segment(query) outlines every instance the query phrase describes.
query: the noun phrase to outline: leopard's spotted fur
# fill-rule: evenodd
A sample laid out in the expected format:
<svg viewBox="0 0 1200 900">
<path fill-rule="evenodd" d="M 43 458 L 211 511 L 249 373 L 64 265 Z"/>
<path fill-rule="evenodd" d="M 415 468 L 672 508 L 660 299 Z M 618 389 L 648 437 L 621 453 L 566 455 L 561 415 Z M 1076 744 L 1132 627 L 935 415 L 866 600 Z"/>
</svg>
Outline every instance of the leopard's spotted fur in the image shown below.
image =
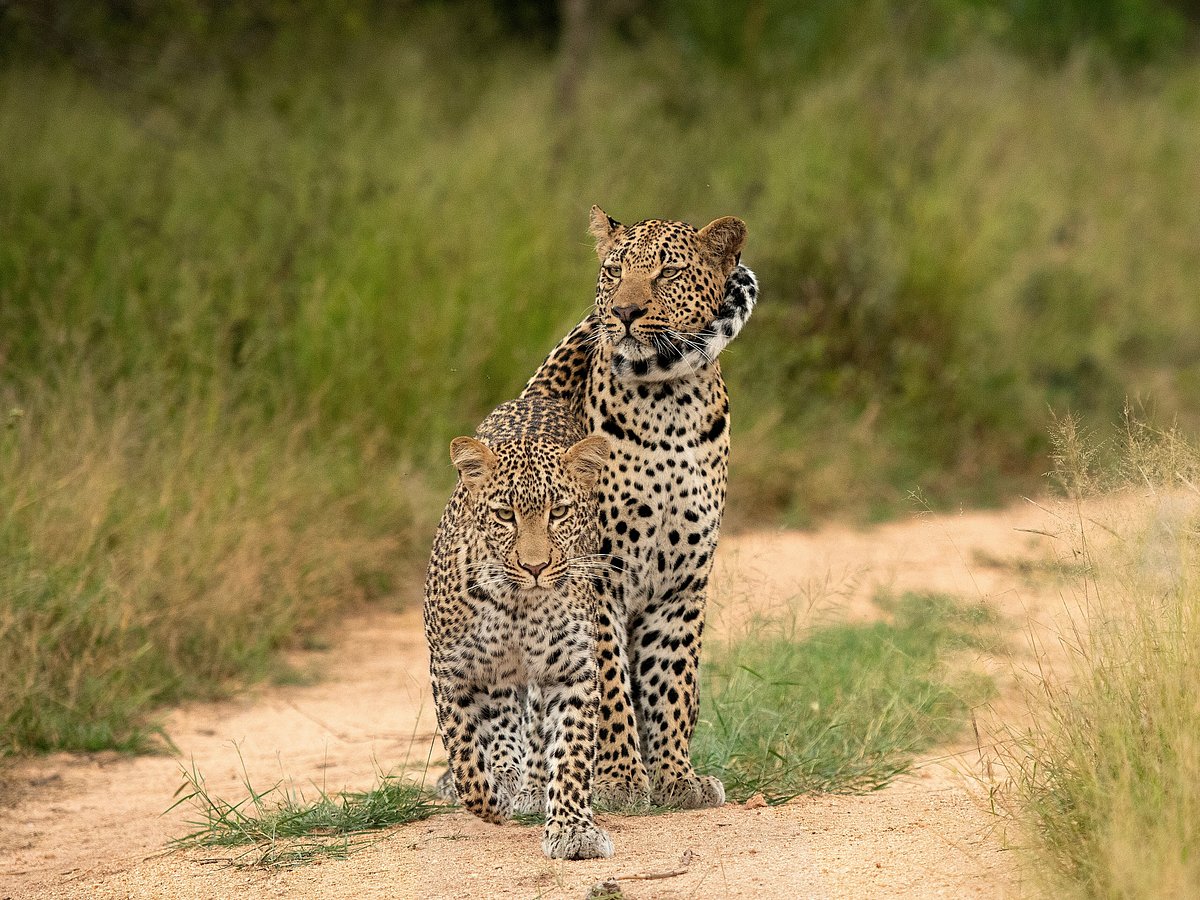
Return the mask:
<svg viewBox="0 0 1200 900">
<path fill-rule="evenodd" d="M 455 792 L 467 809 L 488 821 L 502 821 L 516 808 L 546 810 L 543 852 L 554 858 L 608 857 L 613 853 L 610 838 L 595 822 L 591 808 L 597 704 L 597 511 L 595 487 L 608 458 L 608 440 L 588 435 L 566 403 L 540 398 L 526 398 L 499 406 L 478 428 L 475 438 L 459 437 L 451 445 L 451 457 L 461 476 L 437 531 L 426 582 L 424 611 L 435 706 Z M 530 726 L 537 734 L 534 765 L 522 766 L 526 751 L 518 704 L 530 696 Z"/>
<path fill-rule="evenodd" d="M 596 799 L 621 805 L 649 797 L 658 804 L 688 807 L 715 806 L 724 802 L 724 788 L 716 778 L 697 776 L 688 751 L 698 712 L 698 667 L 708 582 L 725 502 L 729 443 L 729 403 L 717 356 L 749 318 L 758 293 L 753 273 L 739 264 L 746 226 L 730 216 L 698 230 L 684 223 L 649 219 L 627 228 L 593 207 L 592 228 L 601 265 L 594 309 L 552 352 L 524 389 L 522 398 L 549 397 L 569 403 L 582 430 L 609 436 L 612 448 L 599 485 L 600 551 L 611 558 L 611 575 L 599 584 L 598 646 L 600 683 Z"/>
</svg>

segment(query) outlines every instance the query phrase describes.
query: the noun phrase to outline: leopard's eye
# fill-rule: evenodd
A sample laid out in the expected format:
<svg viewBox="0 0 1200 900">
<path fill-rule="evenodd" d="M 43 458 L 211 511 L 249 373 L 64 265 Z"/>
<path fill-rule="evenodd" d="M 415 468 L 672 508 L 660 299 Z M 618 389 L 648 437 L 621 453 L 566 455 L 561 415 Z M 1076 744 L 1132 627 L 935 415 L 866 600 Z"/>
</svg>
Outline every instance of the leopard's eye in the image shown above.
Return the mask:
<svg viewBox="0 0 1200 900">
<path fill-rule="evenodd" d="M 507 522 L 512 522 L 515 517 L 514 511 L 510 508 L 504 507 L 497 507 L 493 509 L 495 515 L 500 521 Z"/>
<path fill-rule="evenodd" d="M 668 266 L 662 268 L 659 273 L 659 277 L 663 279 L 671 279 L 677 276 L 681 270 L 679 267 L 674 267 Z"/>
<path fill-rule="evenodd" d="M 550 515 L 551 520 L 559 520 L 565 517 L 569 511 L 569 507 L 565 504 L 558 504 L 551 508 Z"/>
<path fill-rule="evenodd" d="M 622 270 L 620 265 L 606 265 L 604 268 L 604 272 L 611 278 L 617 279 L 621 278 Z"/>
</svg>

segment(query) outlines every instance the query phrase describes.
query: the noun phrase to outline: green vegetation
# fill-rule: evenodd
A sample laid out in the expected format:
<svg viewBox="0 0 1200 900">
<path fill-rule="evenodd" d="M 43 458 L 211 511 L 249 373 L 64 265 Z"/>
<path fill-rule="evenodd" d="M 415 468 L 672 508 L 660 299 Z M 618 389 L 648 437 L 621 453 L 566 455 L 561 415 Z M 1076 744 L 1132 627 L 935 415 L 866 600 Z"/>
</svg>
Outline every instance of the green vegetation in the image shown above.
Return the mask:
<svg viewBox="0 0 1200 900">
<path fill-rule="evenodd" d="M 447 810 L 414 783 L 390 776 L 381 777 L 375 786 L 366 792 L 340 792 L 332 797 L 323 789 L 314 786 L 315 799 L 309 799 L 298 788 L 279 782 L 264 790 L 255 789 L 247 777 L 244 783 L 249 796 L 234 805 L 211 795 L 206 787 L 203 776 L 194 768 L 184 771 L 183 796 L 175 804 L 190 803 L 201 815 L 192 823 L 197 829 L 174 842 L 175 847 L 244 848 L 229 861 L 238 866 L 290 867 L 329 857 L 342 858 L 373 841 L 365 835 L 393 826 L 421 820 Z"/>
<path fill-rule="evenodd" d="M 201 411 L 122 415 L 107 422 L 80 400 L 42 395 L 25 416 L 14 417 L 0 434 L 0 751 L 141 749 L 154 730 L 145 714 L 162 703 L 219 692 L 233 679 L 281 673 L 274 652 L 359 602 L 391 593 L 396 554 L 410 534 L 412 491 L 400 466 L 373 458 L 370 445 L 359 452 L 299 450 L 308 438 L 300 425 L 292 436 L 240 428 L 235 421 L 210 430 Z"/>
<path fill-rule="evenodd" d="M 867 792 L 884 786 L 911 766 L 915 754 L 957 734 L 970 717 L 971 709 L 990 698 L 995 689 L 990 678 L 956 663 L 955 651 L 996 649 L 995 616 L 985 605 L 962 606 L 947 597 L 909 594 L 890 604 L 890 621 L 863 625 L 828 625 L 800 635 L 784 622 L 755 622 L 752 641 L 746 635 L 711 649 L 703 677 L 701 722 L 692 745 L 697 768 L 723 779 L 729 798 L 742 801 L 759 792 L 770 802 L 781 802 L 807 792 Z"/>
<path fill-rule="evenodd" d="M 1127 465 L 1127 487 L 1145 492 L 1141 500 L 1095 523 L 1094 512 L 1079 511 L 1072 552 L 1090 562 L 1090 575 L 1079 583 L 1085 609 L 1061 643 L 1070 654 L 1069 671 L 1046 671 L 1028 688 L 1034 723 L 1016 735 L 1003 760 L 1012 778 L 998 797 L 1021 830 L 1021 841 L 1050 897 L 1155 898 L 1191 895 L 1200 880 L 1200 859 L 1195 852 L 1200 831 L 1200 645 L 1195 641 L 1200 622 L 1200 534 L 1197 530 L 1200 477 L 1200 454 L 1176 433 L 1160 435 L 1135 426 L 1123 455 Z M 1074 466 L 1064 471 L 1070 484 L 1096 486 L 1093 472 Z M 1064 442 L 1064 459 L 1087 460 L 1076 435 Z"/>
<path fill-rule="evenodd" d="M 445 444 L 515 392 L 559 336 L 589 308 L 595 267 L 583 226 L 592 201 L 627 221 L 660 214 L 698 222 L 735 212 L 751 225 L 745 259 L 761 276 L 763 304 L 725 361 L 736 415 L 730 521 L 881 518 L 903 508 L 913 489 L 935 504 L 995 502 L 1044 472 L 1046 409 L 1075 409 L 1097 426 L 1112 421 L 1125 397 L 1150 398 L 1160 414 L 1193 426 L 1200 417 L 1200 340 L 1193 326 L 1199 290 L 1200 74 L 1188 17 L 1154 0 L 1048 3 L 942 0 L 914 15 L 901 3 L 672 3 L 669 13 L 633 3 L 592 35 L 597 51 L 568 65 L 552 49 L 561 23 L 546 4 L 415 4 L 390 19 L 370 3 L 216 4 L 193 0 L 151 5 L 7 3 L 0 72 L 0 613 L 0 752 L 141 745 L 149 708 L 270 672 L 272 652 L 318 627 L 335 610 L 412 582 L 450 477 Z"/>
<path fill-rule="evenodd" d="M 863 625 L 830 625 L 803 632 L 785 621 L 756 621 L 746 634 L 709 647 L 704 670 L 704 704 L 692 751 L 699 770 L 722 777 L 730 799 L 742 801 L 759 792 L 773 804 L 807 792 L 857 792 L 878 789 L 909 769 L 916 754 L 961 732 L 973 708 L 995 692 L 991 679 L 964 665 L 964 654 L 999 650 L 996 615 L 983 604 L 962 604 L 945 596 L 908 594 L 894 601 L 880 600 L 890 621 Z M 193 832 L 175 842 L 182 847 L 248 847 L 233 860 L 238 865 L 272 866 L 300 864 L 328 854 L 344 855 L 370 843 L 362 834 L 421 819 L 448 809 L 401 775 L 383 777 L 371 791 L 330 796 L 318 788 L 314 799 L 281 782 L 261 791 L 244 779 L 247 796 L 236 804 L 211 796 L 200 772 L 185 769 L 181 803 L 188 803 L 200 813 Z M 520 815 L 516 820 L 531 827 L 544 821 L 539 815 Z M 666 809 L 620 810 L 626 814 L 660 814 Z"/>
</svg>

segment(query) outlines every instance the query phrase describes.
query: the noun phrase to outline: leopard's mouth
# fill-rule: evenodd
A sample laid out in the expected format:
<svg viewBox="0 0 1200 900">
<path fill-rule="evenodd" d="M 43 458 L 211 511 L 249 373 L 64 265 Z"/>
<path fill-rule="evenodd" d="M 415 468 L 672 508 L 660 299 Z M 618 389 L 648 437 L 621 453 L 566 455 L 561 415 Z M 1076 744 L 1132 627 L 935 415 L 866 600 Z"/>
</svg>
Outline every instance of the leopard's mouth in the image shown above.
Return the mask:
<svg viewBox="0 0 1200 900">
<path fill-rule="evenodd" d="M 655 361 L 664 365 L 670 365 L 685 356 L 689 349 L 697 348 L 700 344 L 698 339 L 665 331 L 639 337 L 627 335 L 614 344 L 615 353 L 631 363 Z"/>
<path fill-rule="evenodd" d="M 629 360 L 648 359 L 656 355 L 655 348 L 648 342 L 631 334 L 625 334 L 613 342 L 616 350 Z"/>
<path fill-rule="evenodd" d="M 533 577 L 526 575 L 515 577 L 511 574 L 507 577 L 512 590 L 518 594 L 533 597 L 538 597 L 555 592 L 560 589 L 567 579 L 564 573 L 558 571 Z"/>
<path fill-rule="evenodd" d="M 513 586 L 513 600 L 528 606 L 538 606 L 548 602 L 555 602 L 555 598 L 561 596 L 563 589 L 563 584 L 556 581 L 545 582 L 541 581 L 535 584 L 526 583 Z"/>
</svg>

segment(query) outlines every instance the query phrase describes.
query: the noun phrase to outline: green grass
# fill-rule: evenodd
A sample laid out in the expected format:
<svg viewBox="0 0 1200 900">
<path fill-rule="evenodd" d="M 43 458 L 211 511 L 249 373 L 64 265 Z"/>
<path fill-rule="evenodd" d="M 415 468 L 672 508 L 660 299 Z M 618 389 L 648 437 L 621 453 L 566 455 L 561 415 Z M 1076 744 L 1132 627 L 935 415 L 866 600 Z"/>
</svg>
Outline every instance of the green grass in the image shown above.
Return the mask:
<svg viewBox="0 0 1200 900">
<path fill-rule="evenodd" d="M 692 753 L 698 769 L 723 779 L 730 801 L 742 801 L 759 792 L 776 804 L 807 792 L 851 793 L 879 789 L 910 768 L 916 755 L 958 735 L 970 719 L 972 709 L 995 692 L 990 678 L 972 669 L 964 653 L 997 652 L 1002 646 L 996 615 L 983 604 L 964 604 L 945 596 L 907 594 L 895 601 L 881 600 L 889 621 L 871 624 L 823 626 L 802 634 L 782 621 L 754 623 L 755 638 L 740 637 L 710 648 L 704 671 L 704 703 Z M 231 860 L 234 864 L 271 867 L 302 864 L 329 855 L 344 856 L 374 841 L 362 836 L 450 810 L 402 775 L 383 777 L 371 790 L 330 795 L 317 787 L 312 798 L 282 781 L 260 790 L 245 777 L 246 797 L 234 803 L 212 796 L 195 766 L 185 773 L 177 805 L 188 802 L 198 813 L 192 832 L 173 843 L 179 847 L 247 848 Z M 532 827 L 545 821 L 540 815 L 519 815 L 518 823 Z M 655 815 L 671 811 L 653 806 L 624 814 Z"/>
<path fill-rule="evenodd" d="M 247 777 L 243 782 L 248 796 L 234 804 L 213 796 L 207 789 L 203 775 L 194 767 L 183 770 L 184 780 L 176 806 L 187 802 L 199 815 L 191 823 L 196 829 L 171 843 L 176 848 L 217 848 L 238 851 L 221 859 L 234 866 L 276 868 L 303 865 L 324 858 L 341 858 L 378 840 L 368 835 L 392 827 L 428 818 L 450 809 L 425 792 L 420 785 L 399 777 L 383 776 L 367 792 L 342 791 L 332 795 L 314 785 L 309 794 L 281 780 L 265 789 L 256 789 Z"/>
<path fill-rule="evenodd" d="M 842 624 L 823 626 L 799 635 L 786 622 L 754 623 L 752 640 L 744 636 L 710 650 L 703 677 L 701 721 L 693 742 L 693 758 L 698 769 L 723 779 L 729 798 L 740 801 L 760 792 L 770 802 L 781 802 L 803 793 L 871 791 L 882 787 L 910 768 L 916 755 L 959 734 L 971 717 L 971 710 L 994 695 L 992 679 L 963 665 L 960 651 L 978 652 L 998 649 L 995 615 L 984 605 L 963 605 L 943 596 L 907 594 L 890 605 L 889 620 L 866 625 Z"/>
<path fill-rule="evenodd" d="M 750 223 L 745 259 L 761 275 L 762 305 L 725 361 L 735 417 L 729 523 L 878 519 L 905 509 L 914 489 L 935 505 L 998 502 L 1045 471 L 1047 408 L 1078 410 L 1093 426 L 1111 423 L 1127 395 L 1190 427 L 1200 421 L 1200 344 L 1194 327 L 1200 224 L 1200 62 L 1182 53 L 1134 74 L 1085 49 L 1052 66 L 1013 52 L 1008 13 L 980 17 L 952 4 L 910 17 L 889 3 L 829 3 L 800 20 L 777 3 L 762 7 L 771 27 L 701 6 L 632 42 L 605 35 L 569 112 L 555 103 L 556 61 L 542 49 L 442 9 L 415 11 L 400 28 L 337 24 L 338 41 L 223 54 L 101 55 L 99 67 L 14 52 L 0 68 L 0 516 L 0 752 L 143 746 L 152 709 L 270 673 L 275 654 L 344 609 L 413 582 L 451 478 L 446 443 L 516 392 L 550 347 L 590 306 L 596 266 L 583 226 L 592 201 L 627 221 L 659 214 L 699 222 L 732 212 Z M 1097 41 L 1132 40 L 1127 57 L 1139 62 L 1142 38 L 1109 3 Z"/>
<path fill-rule="evenodd" d="M 1158 434 L 1135 426 L 1121 453 L 1127 465 L 1126 490 L 1140 494 L 1119 512 L 1100 516 L 1084 507 L 1077 514 L 1071 550 L 1090 564 L 1088 574 L 1076 582 L 1083 609 L 1060 640 L 1070 664 L 1044 670 L 1027 686 L 1032 721 L 1028 729 L 1015 730 L 1002 758 L 1010 778 L 997 794 L 1038 883 L 1049 897 L 1150 898 L 1191 896 L 1200 880 L 1200 738 L 1196 726 L 1200 712 L 1200 647 L 1195 639 L 1200 623 L 1200 518 L 1200 454 L 1176 433 Z M 1073 483 L 1091 483 L 1095 473 L 1070 468 L 1066 474 Z"/>
</svg>

